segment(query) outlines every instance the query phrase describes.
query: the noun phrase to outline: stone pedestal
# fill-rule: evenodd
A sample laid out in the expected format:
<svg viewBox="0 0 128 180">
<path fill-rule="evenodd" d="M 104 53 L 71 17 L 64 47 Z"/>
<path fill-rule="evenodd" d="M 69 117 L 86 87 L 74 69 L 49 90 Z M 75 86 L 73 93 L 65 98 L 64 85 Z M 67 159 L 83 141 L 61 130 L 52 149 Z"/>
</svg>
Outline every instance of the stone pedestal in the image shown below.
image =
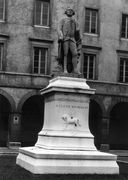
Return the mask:
<svg viewBox="0 0 128 180">
<path fill-rule="evenodd" d="M 87 174 L 95 174 L 93 173 L 102 174 L 118 174 L 119 170 L 118 166 L 116 162 L 116 156 L 114 155 L 103 153 L 97 151 L 94 145 L 94 138 L 89 129 L 88 124 L 89 103 L 90 99 L 90 95 L 94 94 L 95 90 L 90 88 L 86 83 L 86 79 L 76 78 L 62 77 L 58 77 L 52 80 L 51 80 L 49 84 L 45 89 L 41 90 L 41 94 L 44 96 L 45 100 L 44 127 L 38 135 L 38 140 L 34 147 L 21 148 L 19 154 L 17 158 L 17 164 L 23 167 L 31 172 L 35 174 Z"/>
</svg>

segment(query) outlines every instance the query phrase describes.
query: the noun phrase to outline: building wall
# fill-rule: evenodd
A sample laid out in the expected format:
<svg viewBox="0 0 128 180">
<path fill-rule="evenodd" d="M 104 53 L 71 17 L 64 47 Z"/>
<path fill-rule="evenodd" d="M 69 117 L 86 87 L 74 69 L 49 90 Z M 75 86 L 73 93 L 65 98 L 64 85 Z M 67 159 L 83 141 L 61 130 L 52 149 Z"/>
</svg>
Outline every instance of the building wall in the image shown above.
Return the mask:
<svg viewBox="0 0 128 180">
<path fill-rule="evenodd" d="M 122 12 L 128 12 L 128 7 L 126 2 L 121 0 L 116 1 L 114 0 L 106 2 L 105 0 L 99 1 L 89 0 L 83 1 L 84 0 L 79 1 L 75 0 L 76 1 L 59 1 L 55 0 L 52 2 L 51 19 L 51 28 L 41 28 L 33 26 L 34 6 L 34 0 L 31 0 L 19 2 L 18 0 L 11 0 L 6 2 L 6 23 L 0 23 L 0 33 L 8 35 L 10 37 L 7 41 L 7 52 L 4 64 L 6 72 L 31 73 L 32 71 L 32 66 L 31 43 L 29 38 L 46 39 L 52 39 L 53 41 L 51 52 L 51 65 L 50 72 L 54 71 L 57 64 L 56 60 L 57 54 L 57 29 L 60 19 L 64 16 L 64 12 L 67 6 L 73 7 L 76 11 L 76 17 L 79 22 L 83 41 L 83 45 L 89 45 L 99 47 L 101 47 L 98 63 L 98 80 L 101 81 L 118 82 L 118 59 L 116 50 L 127 50 L 127 41 L 123 40 L 120 40 L 120 34 L 121 16 Z M 95 8 L 99 10 L 99 17 L 100 15 L 99 23 L 100 31 L 98 36 L 88 35 L 84 33 L 84 25 L 85 7 Z M 111 71 L 111 79 L 109 74 Z"/>
<path fill-rule="evenodd" d="M 12 112 L 18 113 L 22 108 L 20 102 L 23 106 L 23 102 L 34 95 L 39 95 L 39 90 L 45 87 L 48 83 L 52 73 L 56 72 L 58 65 L 57 61 L 58 45 L 58 37 L 57 30 L 59 22 L 64 15 L 65 9 L 69 6 L 73 8 L 76 12 L 75 16 L 79 23 L 82 37 L 82 43 L 83 47 L 82 52 L 87 49 L 94 49 L 98 52 L 97 67 L 97 76 L 96 80 L 87 80 L 87 82 L 91 87 L 96 89 L 96 94 L 92 99 L 96 101 L 100 106 L 103 112 L 103 132 L 104 140 L 103 144 L 108 143 L 107 140 L 109 128 L 110 113 L 112 108 L 116 103 L 123 102 L 127 102 L 128 93 L 128 88 L 127 84 L 121 83 L 118 82 L 119 74 L 119 57 L 118 59 L 119 52 L 128 52 L 128 40 L 126 39 L 120 38 L 121 25 L 122 17 L 122 13 L 128 13 L 128 4 L 127 0 L 113 0 L 109 1 L 103 0 L 51 0 L 50 21 L 50 28 L 45 28 L 34 26 L 34 0 L 6 0 L 6 13 L 5 22 L 0 22 L 0 40 L 6 40 L 6 48 L 4 54 L 3 71 L 0 72 L 0 94 L 8 99 L 12 106 Z M 32 40 L 40 41 L 40 43 L 50 43 L 51 49 L 49 67 L 49 75 L 38 75 L 32 74 Z M 99 13 L 99 31 L 98 35 L 92 35 L 84 32 L 85 9 L 86 7 L 91 8 L 98 9 Z M 81 61 L 78 66 L 82 69 L 83 57 L 81 54 Z"/>
<path fill-rule="evenodd" d="M 5 56 L 3 64 L 4 65 L 3 69 L 0 73 L 1 84 L 1 88 L 5 90 L 7 92 L 12 95 L 16 102 L 17 104 L 17 99 L 20 99 L 24 95 L 30 91 L 40 89 L 44 87 L 48 84 L 48 80 L 50 76 L 39 76 L 32 74 L 32 51 L 31 42 L 29 38 L 42 39 L 50 40 L 52 39 L 51 35 L 52 27 L 50 28 L 46 28 L 34 27 L 33 23 L 34 21 L 34 1 L 32 0 L 25 0 L 21 1 L 17 0 L 10 0 L 12 1 L 7 0 L 6 3 L 6 15 L 5 22 L 1 22 L 0 25 L 0 34 L 2 35 L 1 40 L 4 38 L 7 42 L 6 44 L 6 48 L 4 56 Z M 21 89 L 21 87 L 24 92 L 25 93 L 20 93 Z M 5 35 L 9 38 L 4 37 L 2 36 Z"/>
<path fill-rule="evenodd" d="M 127 12 L 128 10 L 127 2 L 122 0 L 112 0 L 107 2 L 106 0 L 98 1 L 91 0 L 91 1 L 85 0 L 77 1 L 59 1 L 55 0 L 52 2 L 51 19 L 51 28 L 44 28 L 34 27 L 33 24 L 34 0 L 31 0 L 19 2 L 18 0 L 11 0 L 6 2 L 6 23 L 0 23 L 0 33 L 8 35 L 10 37 L 7 41 L 7 51 L 5 60 L 4 64 L 6 72 L 31 73 L 32 69 L 31 43 L 29 38 L 46 39 L 52 39 L 53 41 L 51 52 L 51 72 L 55 69 L 57 64 L 56 60 L 57 54 L 57 30 L 58 24 L 60 20 L 64 15 L 65 8 L 68 6 L 74 7 L 72 8 L 76 10 L 76 17 L 79 22 L 82 35 L 83 45 L 88 45 L 92 46 L 101 47 L 98 65 L 98 81 L 117 82 L 118 80 L 118 58 L 116 50 L 127 50 L 127 41 L 120 39 L 120 34 L 121 16 L 122 12 Z M 84 17 L 85 7 L 95 8 L 99 10 L 99 15 L 100 17 L 99 22 L 100 31 L 98 36 L 95 36 L 84 33 Z M 109 74 L 111 71 L 111 79 Z"/>
</svg>

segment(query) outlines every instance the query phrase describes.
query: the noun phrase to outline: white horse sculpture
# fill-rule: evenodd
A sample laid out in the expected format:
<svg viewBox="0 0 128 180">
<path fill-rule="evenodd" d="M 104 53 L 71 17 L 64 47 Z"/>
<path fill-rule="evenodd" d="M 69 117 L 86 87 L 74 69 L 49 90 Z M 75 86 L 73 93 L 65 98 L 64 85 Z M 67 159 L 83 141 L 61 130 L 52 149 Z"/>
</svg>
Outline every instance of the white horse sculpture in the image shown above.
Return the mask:
<svg viewBox="0 0 128 180">
<path fill-rule="evenodd" d="M 67 125 L 71 124 L 69 125 L 74 125 L 75 127 L 80 126 L 81 126 L 78 118 L 71 116 L 67 115 L 69 114 L 64 114 L 62 117 L 62 118 L 66 123 Z"/>
</svg>

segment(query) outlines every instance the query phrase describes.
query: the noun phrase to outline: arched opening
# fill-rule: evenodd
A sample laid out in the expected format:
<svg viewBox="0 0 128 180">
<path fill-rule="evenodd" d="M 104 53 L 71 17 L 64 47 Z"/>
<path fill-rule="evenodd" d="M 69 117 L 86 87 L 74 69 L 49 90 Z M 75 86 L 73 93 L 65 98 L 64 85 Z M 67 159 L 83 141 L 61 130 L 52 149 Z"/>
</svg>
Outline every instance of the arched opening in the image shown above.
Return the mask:
<svg viewBox="0 0 128 180">
<path fill-rule="evenodd" d="M 11 110 L 11 106 L 8 100 L 2 95 L 0 95 L 0 147 L 6 147 L 8 145 L 9 137 L 9 115 Z"/>
<path fill-rule="evenodd" d="M 92 100 L 90 101 L 89 116 L 89 127 L 91 132 L 94 136 L 94 140 L 95 146 L 98 148 L 96 149 L 100 149 L 101 139 L 101 134 L 102 118 L 102 111 L 99 105 L 96 101 Z"/>
<path fill-rule="evenodd" d="M 124 102 L 120 103 L 118 103 L 118 104 L 114 106 L 110 113 L 110 115 L 109 138 L 110 149 L 128 149 L 128 103 Z"/>
<path fill-rule="evenodd" d="M 31 97 L 27 100 L 25 102 L 23 105 L 22 109 L 21 124 L 21 131 L 20 136 L 21 142 L 21 146 L 32 146 L 36 143 L 39 131 L 41 131 L 42 127 L 43 127 L 44 109 L 44 102 L 43 97 L 39 95 L 36 95 Z"/>
</svg>

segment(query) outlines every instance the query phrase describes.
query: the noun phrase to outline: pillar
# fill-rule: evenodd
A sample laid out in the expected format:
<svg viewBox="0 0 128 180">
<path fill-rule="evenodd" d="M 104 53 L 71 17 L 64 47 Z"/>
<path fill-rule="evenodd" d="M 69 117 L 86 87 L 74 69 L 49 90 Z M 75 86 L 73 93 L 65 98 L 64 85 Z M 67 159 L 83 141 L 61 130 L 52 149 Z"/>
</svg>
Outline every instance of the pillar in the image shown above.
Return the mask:
<svg viewBox="0 0 128 180">
<path fill-rule="evenodd" d="M 20 137 L 21 121 L 21 114 L 19 113 L 13 112 L 15 113 L 11 113 L 10 115 L 9 122 L 9 131 L 8 140 L 8 144 L 9 148 L 16 148 L 20 147 L 21 143 L 20 142 Z"/>
<path fill-rule="evenodd" d="M 101 137 L 102 135 L 101 142 L 101 148 L 100 146 L 101 151 L 108 151 L 109 149 L 109 141 L 108 143 L 109 135 L 109 117 L 107 116 L 103 116 L 102 119 L 102 124 Z"/>
</svg>

